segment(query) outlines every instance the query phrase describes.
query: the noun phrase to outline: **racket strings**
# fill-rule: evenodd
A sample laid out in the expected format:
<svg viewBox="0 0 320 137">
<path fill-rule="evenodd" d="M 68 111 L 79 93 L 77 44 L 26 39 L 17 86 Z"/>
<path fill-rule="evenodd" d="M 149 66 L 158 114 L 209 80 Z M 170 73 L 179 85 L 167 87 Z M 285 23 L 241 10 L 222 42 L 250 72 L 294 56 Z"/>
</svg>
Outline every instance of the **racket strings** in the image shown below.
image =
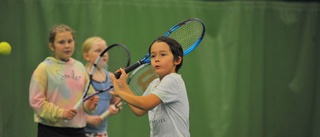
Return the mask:
<svg viewBox="0 0 320 137">
<path fill-rule="evenodd" d="M 108 81 L 107 77 L 107 73 L 111 73 L 114 72 L 120 68 L 123 68 L 127 66 L 130 62 L 130 54 L 126 47 L 123 45 L 118 44 L 114 45 L 111 45 L 107 52 L 103 53 L 105 54 L 100 55 L 99 60 L 97 60 L 93 74 L 93 78 L 96 82 L 96 86 L 100 87 L 99 88 L 98 90 L 101 90 L 108 89 L 108 87 L 105 87 L 105 82 Z"/>
<path fill-rule="evenodd" d="M 200 39 L 198 38 L 202 38 L 203 34 L 204 28 L 202 23 L 196 20 L 192 20 L 187 22 L 179 28 L 178 28 L 168 36 L 178 41 L 181 45 L 184 51 L 188 50 L 190 48 L 194 48 L 191 46 L 197 46 L 195 43 Z"/>
<path fill-rule="evenodd" d="M 129 81 L 129 86 L 133 93 L 138 96 L 143 95 L 143 94 L 149 85 L 157 76 L 155 72 L 153 70 L 150 64 L 146 64 L 136 69 L 131 75 Z"/>
<path fill-rule="evenodd" d="M 105 54 L 106 55 L 99 55 L 101 56 L 100 60 L 96 63 L 96 70 L 99 71 L 103 70 L 105 72 L 114 72 L 120 68 L 124 68 L 124 67 L 128 66 L 130 57 L 129 51 L 125 48 L 121 46 L 114 46 L 108 50 Z"/>
<path fill-rule="evenodd" d="M 109 56 L 110 57 L 108 62 L 109 66 L 109 69 L 107 69 L 111 72 L 114 72 L 120 68 L 123 68 L 128 66 L 129 65 L 128 60 L 130 58 L 130 54 L 129 56 L 127 49 L 124 48 L 120 46 L 115 46 L 117 47 L 112 48 L 112 52 L 110 51 L 108 52 Z"/>
<path fill-rule="evenodd" d="M 101 58 L 96 64 L 93 74 L 93 77 L 92 77 L 94 81 L 101 82 L 106 81 L 106 73 L 108 69 L 108 65 L 106 61 Z"/>
</svg>

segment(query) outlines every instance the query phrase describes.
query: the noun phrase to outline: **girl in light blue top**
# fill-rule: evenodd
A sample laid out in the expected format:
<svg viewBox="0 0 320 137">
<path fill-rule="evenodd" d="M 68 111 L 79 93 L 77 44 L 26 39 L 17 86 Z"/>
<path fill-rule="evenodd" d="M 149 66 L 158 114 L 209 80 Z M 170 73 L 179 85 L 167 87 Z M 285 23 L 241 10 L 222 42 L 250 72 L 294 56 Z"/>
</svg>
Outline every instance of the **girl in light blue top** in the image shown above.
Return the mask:
<svg viewBox="0 0 320 137">
<path fill-rule="evenodd" d="M 108 125 L 108 117 L 104 119 L 101 118 L 100 115 L 109 109 L 110 113 L 110 116 L 113 115 L 117 114 L 119 110 L 115 108 L 115 103 L 119 101 L 121 99 L 110 94 L 109 93 L 109 92 L 114 89 L 109 89 L 111 90 L 98 94 L 99 98 L 99 100 L 95 113 L 87 115 L 87 125 L 85 128 L 86 136 L 89 137 L 107 137 L 108 135 L 107 131 Z M 84 59 L 87 61 L 86 66 L 87 72 L 90 72 L 93 65 L 95 61 L 100 55 L 102 51 L 104 51 L 107 47 L 107 43 L 100 37 L 89 37 L 83 44 L 82 50 Z M 98 91 L 100 90 L 105 89 L 112 85 L 110 78 L 110 72 L 106 72 L 104 69 L 100 69 L 98 65 L 93 74 L 93 81 L 92 83 L 95 90 Z M 108 54 L 106 54 L 102 57 L 101 61 L 108 62 Z"/>
</svg>

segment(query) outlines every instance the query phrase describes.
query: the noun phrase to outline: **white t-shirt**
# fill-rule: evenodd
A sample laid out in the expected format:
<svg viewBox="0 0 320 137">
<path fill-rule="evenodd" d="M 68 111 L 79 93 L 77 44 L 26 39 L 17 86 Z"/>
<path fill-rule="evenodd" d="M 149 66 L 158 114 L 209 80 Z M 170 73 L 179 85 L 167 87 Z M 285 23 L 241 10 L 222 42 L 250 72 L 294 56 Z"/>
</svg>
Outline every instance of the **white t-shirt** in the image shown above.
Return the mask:
<svg viewBox="0 0 320 137">
<path fill-rule="evenodd" d="M 150 126 L 150 137 L 190 137 L 189 126 L 189 105 L 187 93 L 184 81 L 180 75 L 176 73 L 172 73 L 164 77 L 160 82 L 159 78 L 152 81 L 147 89 L 143 95 L 147 95 L 151 93 L 154 94 L 160 98 L 162 102 L 157 106 L 153 109 L 148 111 L 148 114 Z"/>
</svg>

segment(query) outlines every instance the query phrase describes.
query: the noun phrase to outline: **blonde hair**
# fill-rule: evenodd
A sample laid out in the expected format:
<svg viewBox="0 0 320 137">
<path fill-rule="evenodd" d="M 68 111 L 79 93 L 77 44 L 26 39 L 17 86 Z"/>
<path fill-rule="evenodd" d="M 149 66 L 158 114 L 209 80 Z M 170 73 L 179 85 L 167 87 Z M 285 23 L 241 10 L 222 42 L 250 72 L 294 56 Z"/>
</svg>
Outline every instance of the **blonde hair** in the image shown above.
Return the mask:
<svg viewBox="0 0 320 137">
<path fill-rule="evenodd" d="M 82 52 L 83 54 L 88 53 L 92 46 L 93 45 L 98 42 L 103 41 L 106 43 L 107 46 L 107 44 L 105 40 L 100 37 L 96 36 L 88 38 L 84 41 L 84 42 L 82 46 Z M 88 65 L 90 64 L 86 63 L 86 67 L 90 66 Z"/>
<path fill-rule="evenodd" d="M 102 41 L 107 42 L 105 40 L 100 37 L 96 36 L 88 38 L 84 41 L 84 42 L 82 46 L 82 53 L 88 53 L 91 48 L 91 46 L 97 42 Z"/>
<path fill-rule="evenodd" d="M 57 25 L 53 26 L 49 33 L 49 43 L 54 43 L 55 39 L 57 33 L 68 31 L 70 31 L 73 37 L 73 39 L 75 39 L 74 32 L 75 31 L 68 26 L 64 24 L 59 24 L 61 25 Z"/>
</svg>

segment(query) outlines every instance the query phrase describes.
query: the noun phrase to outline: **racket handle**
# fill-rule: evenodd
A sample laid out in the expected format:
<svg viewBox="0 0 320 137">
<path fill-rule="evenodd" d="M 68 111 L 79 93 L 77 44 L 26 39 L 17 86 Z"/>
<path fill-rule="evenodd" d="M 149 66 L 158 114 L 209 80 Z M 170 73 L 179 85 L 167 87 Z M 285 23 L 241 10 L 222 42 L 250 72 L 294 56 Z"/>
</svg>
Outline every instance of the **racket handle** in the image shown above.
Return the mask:
<svg viewBox="0 0 320 137">
<path fill-rule="evenodd" d="M 77 103 L 73 108 L 77 110 L 79 109 L 82 104 L 83 101 L 81 100 L 77 102 Z M 69 120 L 64 120 L 64 122 L 69 122 Z"/>
<path fill-rule="evenodd" d="M 83 102 L 82 100 L 78 101 L 77 103 L 73 108 L 77 110 L 79 109 Z"/>
<path fill-rule="evenodd" d="M 128 73 L 137 68 L 144 63 L 141 61 L 137 61 L 137 62 L 129 66 L 124 69 L 126 73 Z M 121 72 L 117 72 L 116 74 L 115 72 L 115 76 L 117 79 L 120 78 L 121 74 Z"/>
<path fill-rule="evenodd" d="M 99 118 L 104 119 L 110 115 L 110 113 L 108 109 L 107 111 L 106 111 L 99 116 L 101 117 Z"/>
</svg>

